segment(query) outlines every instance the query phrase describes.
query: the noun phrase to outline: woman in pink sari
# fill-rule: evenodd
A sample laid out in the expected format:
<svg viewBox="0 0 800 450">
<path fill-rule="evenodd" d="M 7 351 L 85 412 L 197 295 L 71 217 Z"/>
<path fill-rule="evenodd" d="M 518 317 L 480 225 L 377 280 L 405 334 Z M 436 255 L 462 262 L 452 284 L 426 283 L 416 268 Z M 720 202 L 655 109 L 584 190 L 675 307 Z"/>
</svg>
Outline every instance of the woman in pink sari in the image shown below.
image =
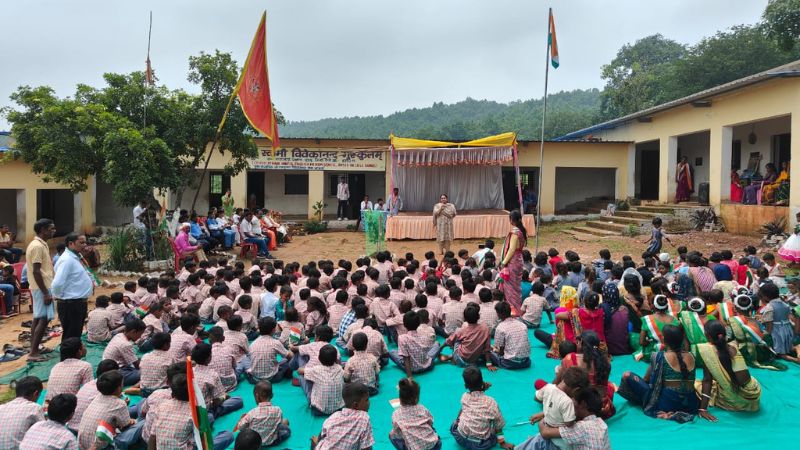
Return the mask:
<svg viewBox="0 0 800 450">
<path fill-rule="evenodd" d="M 677 166 L 676 175 L 677 188 L 675 200 L 676 204 L 682 201 L 689 201 L 691 193 L 694 191 L 693 186 L 693 181 L 690 167 L 685 156 L 681 156 Z"/>
<path fill-rule="evenodd" d="M 501 287 L 503 291 L 505 301 L 512 307 L 512 316 L 518 316 L 522 304 L 521 291 L 523 264 L 522 251 L 527 243 L 527 233 L 522 221 L 522 216 L 519 210 L 515 210 L 510 213 L 509 217 L 512 228 L 507 237 L 502 251 L 500 267 L 501 271 L 501 277 L 503 281 Z"/>
</svg>

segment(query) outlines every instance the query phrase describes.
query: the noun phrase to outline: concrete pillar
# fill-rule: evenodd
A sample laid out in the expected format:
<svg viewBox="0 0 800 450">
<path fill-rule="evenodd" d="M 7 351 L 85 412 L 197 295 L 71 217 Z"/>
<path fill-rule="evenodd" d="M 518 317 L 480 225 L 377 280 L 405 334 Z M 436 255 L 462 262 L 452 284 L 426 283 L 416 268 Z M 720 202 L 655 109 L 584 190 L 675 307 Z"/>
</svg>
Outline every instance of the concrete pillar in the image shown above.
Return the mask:
<svg viewBox="0 0 800 450">
<path fill-rule="evenodd" d="M 37 190 L 34 188 L 17 190 L 18 231 L 19 240 L 27 245 L 35 236 L 33 229 L 34 224 L 37 219 Z"/>
<path fill-rule="evenodd" d="M 733 132 L 732 127 L 726 126 L 714 127 L 710 130 L 709 171 L 709 197 L 710 205 L 718 209 L 721 203 L 730 199 L 730 173 Z"/>
<path fill-rule="evenodd" d="M 234 200 L 234 205 L 237 207 L 244 207 L 247 203 L 247 176 L 248 170 L 244 170 L 231 177 L 230 184 L 231 182 L 231 194 Z"/>
<path fill-rule="evenodd" d="M 325 171 L 308 171 L 308 208 L 307 212 L 309 220 L 317 217 L 314 214 L 314 204 L 318 202 L 324 202 L 325 198 L 324 196 L 325 192 Z"/>
<path fill-rule="evenodd" d="M 660 157 L 659 161 L 660 167 L 659 190 L 659 202 L 664 203 L 674 202 L 677 185 L 675 178 L 676 174 L 677 158 L 677 148 L 678 140 L 677 136 L 666 136 L 660 138 L 659 145 L 659 153 Z"/>
<path fill-rule="evenodd" d="M 800 161 L 797 162 L 793 161 L 790 165 L 790 187 L 789 206 L 790 213 L 789 221 L 790 225 L 789 229 L 792 230 L 797 223 L 796 215 L 800 210 L 800 183 L 794 180 L 800 180 Z M 800 151 L 800 107 L 791 116 L 790 134 L 791 132 L 790 144 L 793 154 Z"/>
<path fill-rule="evenodd" d="M 548 159 L 546 156 L 544 167 L 540 168 L 540 172 L 542 177 L 542 191 L 539 196 L 539 203 L 542 216 L 549 216 L 555 214 L 555 202 L 556 170 L 555 166 L 547 163 Z"/>
<path fill-rule="evenodd" d="M 622 199 L 635 196 L 635 177 L 636 173 L 635 169 L 636 165 L 636 145 L 632 143 L 628 145 L 627 154 L 627 166 L 625 170 L 617 169 L 617 186 L 616 199 Z"/>
<path fill-rule="evenodd" d="M 72 231 L 76 233 L 84 233 L 82 226 L 83 211 L 86 207 L 83 196 L 83 192 L 73 193 L 73 222 Z"/>
</svg>

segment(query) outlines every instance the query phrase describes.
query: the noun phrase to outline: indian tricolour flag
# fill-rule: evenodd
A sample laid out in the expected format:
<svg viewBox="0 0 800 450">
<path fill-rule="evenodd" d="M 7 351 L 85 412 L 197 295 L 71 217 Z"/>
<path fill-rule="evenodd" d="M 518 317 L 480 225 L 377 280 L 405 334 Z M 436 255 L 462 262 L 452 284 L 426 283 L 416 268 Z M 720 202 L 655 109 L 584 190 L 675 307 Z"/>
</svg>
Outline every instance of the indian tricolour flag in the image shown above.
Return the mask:
<svg viewBox="0 0 800 450">
<path fill-rule="evenodd" d="M 112 444 L 114 439 L 115 433 L 115 427 L 105 421 L 102 420 L 98 422 L 98 426 L 96 430 L 96 439 L 103 443 L 107 446 Z"/>
<path fill-rule="evenodd" d="M 187 357 L 187 380 L 189 400 L 194 427 L 194 432 L 195 444 L 198 449 L 207 450 L 211 448 L 213 443 L 211 433 L 211 426 L 208 420 L 207 407 L 201 390 L 194 377 L 191 357 Z"/>
<path fill-rule="evenodd" d="M 559 58 L 555 26 L 554 22 L 554 18 L 551 7 L 549 11 L 549 24 L 548 43 L 550 50 L 550 57 L 551 63 L 554 68 L 559 68 Z"/>
</svg>

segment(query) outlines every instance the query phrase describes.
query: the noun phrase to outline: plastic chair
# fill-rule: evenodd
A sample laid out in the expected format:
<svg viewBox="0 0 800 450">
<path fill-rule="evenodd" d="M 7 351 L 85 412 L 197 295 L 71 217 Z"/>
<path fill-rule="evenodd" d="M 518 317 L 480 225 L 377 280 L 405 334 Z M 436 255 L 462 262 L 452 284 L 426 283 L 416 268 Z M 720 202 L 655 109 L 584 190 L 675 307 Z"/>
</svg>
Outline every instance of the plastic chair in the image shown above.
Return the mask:
<svg viewBox="0 0 800 450">
<path fill-rule="evenodd" d="M 183 263 L 189 256 L 184 256 L 182 257 L 176 245 L 174 238 L 168 237 L 169 242 L 174 255 L 174 268 L 176 272 L 180 271 L 183 267 Z M 199 261 L 196 255 L 192 255 L 192 257 L 196 262 Z"/>
<path fill-rule="evenodd" d="M 20 287 L 19 302 L 17 308 L 20 313 L 20 306 L 23 299 L 27 299 L 29 307 L 29 311 L 32 312 L 32 294 L 29 288 L 24 289 Z M 22 272 L 26 263 L 15 263 L 13 265 L 15 274 L 21 287 L 22 281 Z M 3 309 L 5 308 L 3 304 Z"/>
<path fill-rule="evenodd" d="M 248 253 L 252 252 L 254 259 L 258 254 L 258 246 L 254 243 L 246 242 L 246 237 L 240 230 L 240 235 L 241 241 L 239 258 L 247 258 Z"/>
</svg>

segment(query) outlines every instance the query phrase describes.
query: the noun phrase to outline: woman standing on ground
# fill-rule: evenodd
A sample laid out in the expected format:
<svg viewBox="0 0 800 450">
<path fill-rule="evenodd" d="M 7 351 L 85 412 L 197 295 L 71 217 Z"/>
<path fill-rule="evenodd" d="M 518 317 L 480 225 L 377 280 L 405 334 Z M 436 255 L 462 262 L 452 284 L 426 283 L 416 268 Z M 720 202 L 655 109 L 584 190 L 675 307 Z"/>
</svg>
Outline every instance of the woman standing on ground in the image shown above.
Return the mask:
<svg viewBox="0 0 800 450">
<path fill-rule="evenodd" d="M 454 238 L 453 219 L 457 214 L 455 206 L 450 202 L 446 194 L 440 195 L 440 202 L 435 205 L 433 209 L 433 224 L 437 231 L 437 241 L 440 250 L 440 254 L 444 254 L 445 251 L 450 251 L 450 247 L 451 243 Z"/>
<path fill-rule="evenodd" d="M 527 232 L 522 222 L 522 214 L 517 210 L 513 210 L 509 216 L 509 220 L 512 227 L 508 234 L 502 251 L 500 264 L 501 274 L 503 281 L 501 288 L 504 294 L 504 299 L 508 302 L 512 309 L 512 316 L 518 316 L 522 302 L 521 289 L 523 265 L 522 250 L 527 245 Z"/>
<path fill-rule="evenodd" d="M 232 218 L 234 211 L 234 199 L 232 198 L 232 194 L 229 188 L 222 197 L 222 206 L 224 210 L 225 216 L 228 218 Z"/>
<path fill-rule="evenodd" d="M 693 179 L 690 166 L 686 156 L 681 156 L 677 165 L 676 176 L 677 188 L 675 200 L 676 204 L 683 201 L 689 201 L 691 192 L 694 192 Z"/>
</svg>

